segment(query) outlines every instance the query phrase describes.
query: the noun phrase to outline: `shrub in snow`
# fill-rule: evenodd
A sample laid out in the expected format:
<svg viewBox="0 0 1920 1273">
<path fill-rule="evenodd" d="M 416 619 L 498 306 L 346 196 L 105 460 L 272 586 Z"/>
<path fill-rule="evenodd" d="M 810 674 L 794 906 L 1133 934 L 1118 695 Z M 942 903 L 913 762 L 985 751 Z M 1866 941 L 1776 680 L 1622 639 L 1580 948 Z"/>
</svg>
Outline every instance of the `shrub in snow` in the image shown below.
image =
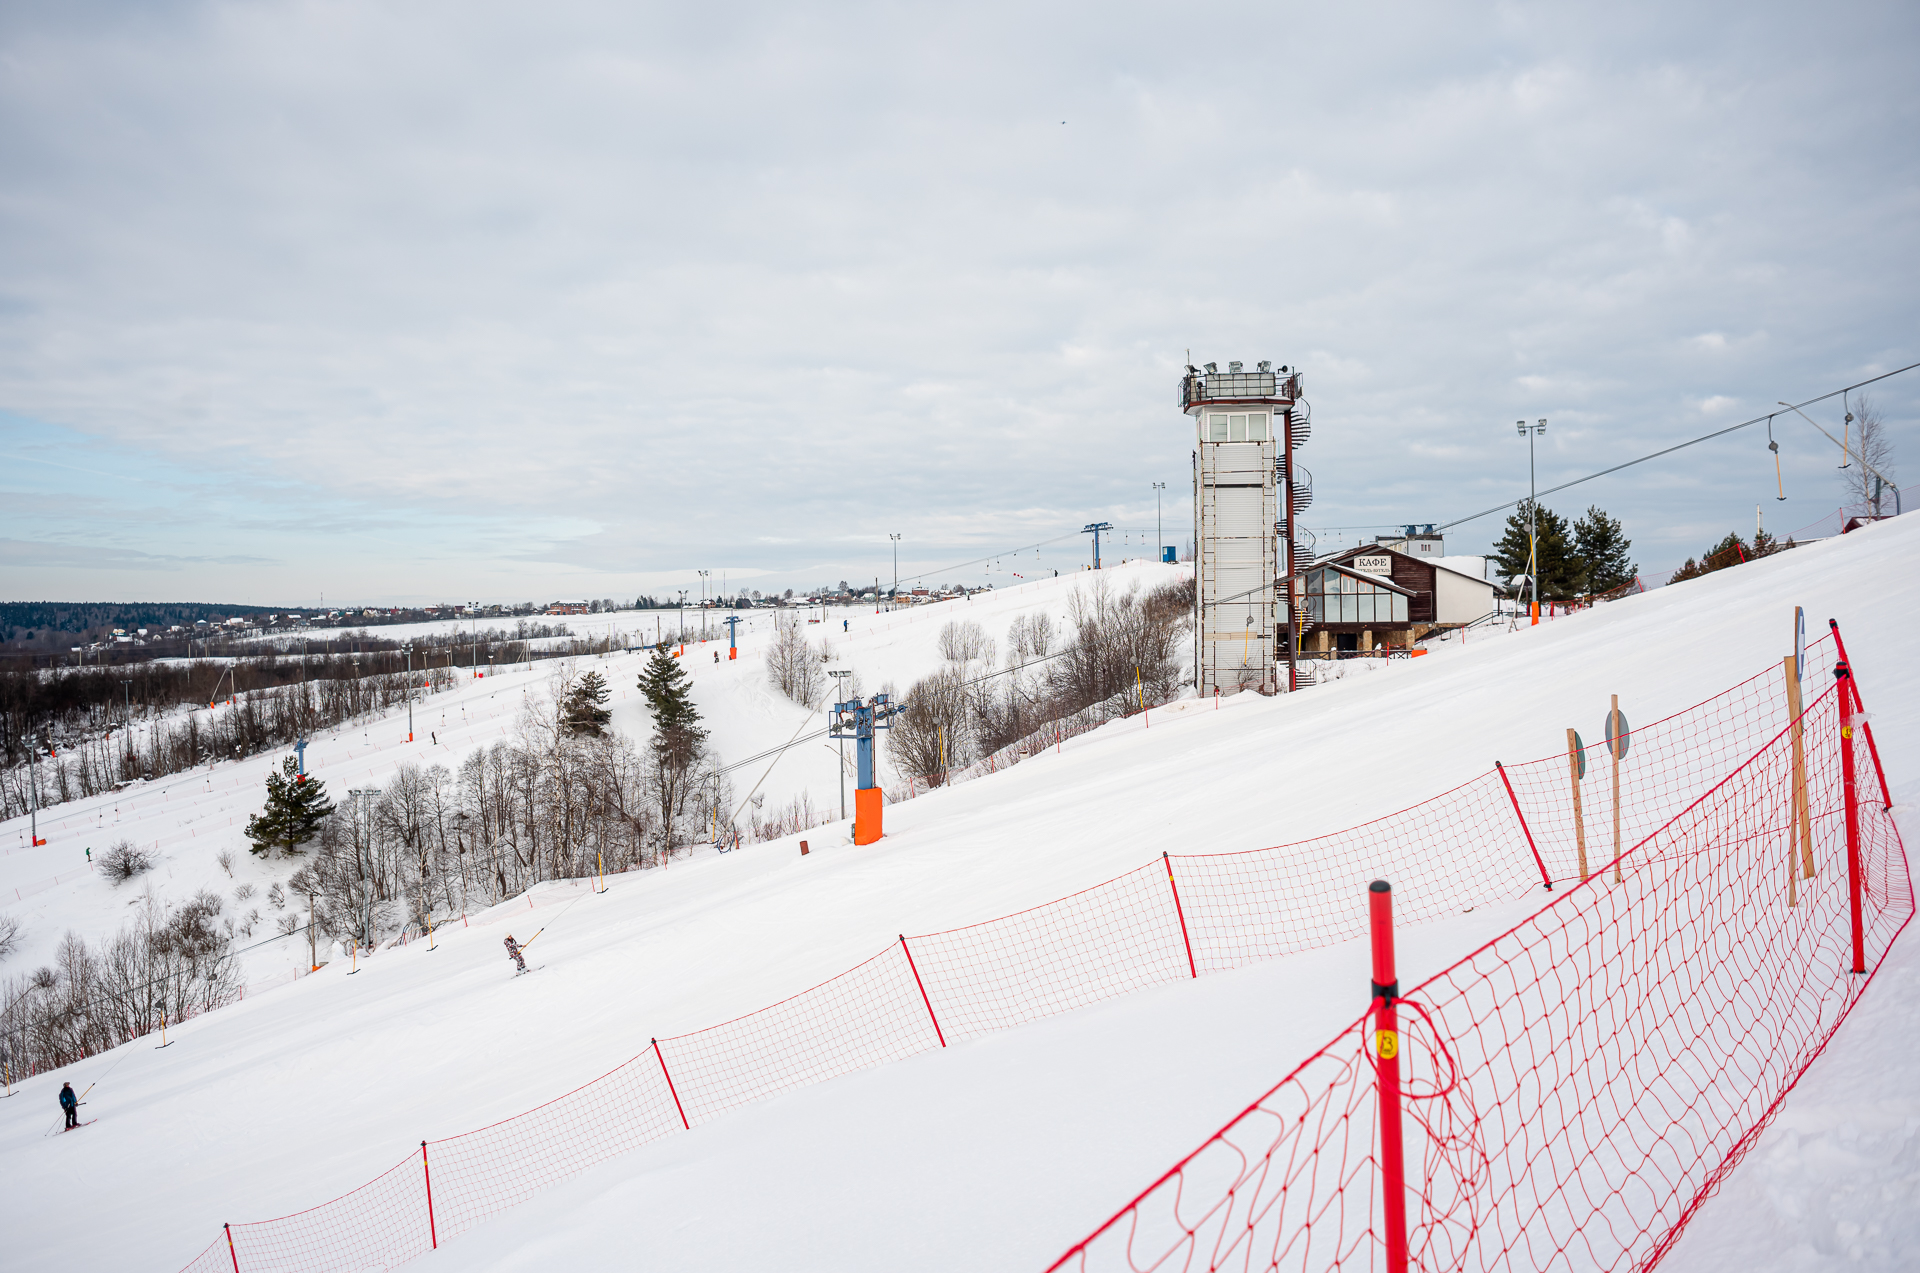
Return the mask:
<svg viewBox="0 0 1920 1273">
<path fill-rule="evenodd" d="M 0 959 L 4 959 L 16 949 L 19 943 L 21 932 L 21 924 L 17 917 L 0 914 Z"/>
<path fill-rule="evenodd" d="M 117 885 L 151 869 L 153 865 L 151 856 L 134 845 L 131 841 L 123 840 L 106 851 L 100 861 L 101 870 L 113 884 Z"/>
</svg>

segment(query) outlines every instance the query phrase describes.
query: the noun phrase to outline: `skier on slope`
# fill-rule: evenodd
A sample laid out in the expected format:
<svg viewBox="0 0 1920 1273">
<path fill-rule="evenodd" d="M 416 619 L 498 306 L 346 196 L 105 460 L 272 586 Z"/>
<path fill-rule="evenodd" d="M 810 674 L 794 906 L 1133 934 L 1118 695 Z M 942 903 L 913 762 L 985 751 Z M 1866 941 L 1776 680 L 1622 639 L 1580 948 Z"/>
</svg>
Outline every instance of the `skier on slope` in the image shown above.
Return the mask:
<svg viewBox="0 0 1920 1273">
<path fill-rule="evenodd" d="M 72 1129 L 78 1126 L 77 1114 L 78 1100 L 69 1083 L 64 1083 L 59 1095 L 59 1102 L 65 1113 L 65 1129 Z"/>
<path fill-rule="evenodd" d="M 523 972 L 527 971 L 521 949 L 511 934 L 504 938 L 504 944 L 509 955 L 517 964 L 519 971 Z"/>
</svg>

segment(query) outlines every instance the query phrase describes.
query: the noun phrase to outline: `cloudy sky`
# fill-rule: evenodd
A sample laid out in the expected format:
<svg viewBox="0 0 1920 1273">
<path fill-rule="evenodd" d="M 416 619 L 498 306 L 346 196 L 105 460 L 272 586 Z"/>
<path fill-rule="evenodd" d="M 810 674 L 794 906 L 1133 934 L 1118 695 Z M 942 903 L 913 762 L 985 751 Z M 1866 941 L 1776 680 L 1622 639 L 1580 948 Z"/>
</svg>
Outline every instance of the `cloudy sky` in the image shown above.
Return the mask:
<svg viewBox="0 0 1920 1273">
<path fill-rule="evenodd" d="M 763 589 L 891 573 L 889 534 L 900 534 L 902 576 L 990 557 L 938 580 L 1078 566 L 1086 521 L 1112 520 L 1127 554 L 1154 540 L 1155 482 L 1166 482 L 1166 542 L 1188 537 L 1192 432 L 1174 397 L 1184 359 L 1298 364 L 1313 406 L 1314 525 L 1324 547 L 1400 522 L 1446 522 L 1526 493 L 1527 457 L 1513 420 L 1546 417 L 1540 484 L 1567 479 L 1920 360 L 1919 7 L 1891 4 L 1251 5 L 380 3 L 6 5 L 0 20 L 0 596 L 256 602 L 552 599 L 698 586 L 697 569 Z M 1780 503 L 1762 426 L 1548 499 L 1566 513 L 1596 502 L 1624 518 L 1643 569 L 1667 569 L 1730 530 L 1801 528 L 1840 503 L 1839 449 L 1792 417 L 1777 421 L 1788 500 Z M 1920 371 L 1874 387 L 1906 471 L 1920 471 Z M 1450 551 L 1482 550 L 1499 529 L 1497 516 L 1454 528 Z M 1837 431 L 1838 399 L 1810 411 Z"/>
</svg>

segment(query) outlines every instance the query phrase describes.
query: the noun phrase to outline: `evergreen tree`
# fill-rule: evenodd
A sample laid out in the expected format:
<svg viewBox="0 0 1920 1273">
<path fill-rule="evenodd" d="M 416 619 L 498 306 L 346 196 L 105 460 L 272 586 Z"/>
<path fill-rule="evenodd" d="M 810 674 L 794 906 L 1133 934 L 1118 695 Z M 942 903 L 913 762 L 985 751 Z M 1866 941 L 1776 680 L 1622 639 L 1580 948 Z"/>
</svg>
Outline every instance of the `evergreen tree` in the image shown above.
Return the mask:
<svg viewBox="0 0 1920 1273">
<path fill-rule="evenodd" d="M 1742 564 L 1757 555 L 1736 533 L 1731 533 L 1706 552 L 1698 562 L 1691 558 L 1669 578 L 1670 583 L 1683 581 Z"/>
<path fill-rule="evenodd" d="M 699 779 L 699 767 L 703 757 L 706 732 L 699 724 L 700 716 L 690 700 L 690 681 L 682 667 L 662 645 L 656 648 L 638 683 L 654 714 L 654 731 L 649 741 L 647 780 L 659 817 L 665 847 L 670 851 L 675 839 L 675 825 Z"/>
<path fill-rule="evenodd" d="M 583 675 L 568 691 L 562 703 L 562 726 L 570 733 L 592 736 L 604 735 L 612 714 L 604 706 L 610 696 L 610 690 L 599 672 L 591 671 Z"/>
<path fill-rule="evenodd" d="M 311 776 L 301 779 L 297 773 L 295 758 L 287 757 L 279 771 L 268 773 L 266 806 L 260 814 L 250 817 L 245 830 L 252 852 L 266 857 L 276 847 L 289 854 L 300 852 L 302 846 L 318 836 L 321 825 L 334 811 L 335 806 L 327 797 L 323 782 Z"/>
<path fill-rule="evenodd" d="M 1589 594 L 1604 593 L 1627 584 L 1635 578 L 1637 568 L 1627 554 L 1632 542 L 1625 538 L 1621 522 L 1610 517 L 1596 506 L 1590 506 L 1585 515 L 1574 527 L 1574 554 L 1582 580 L 1582 590 Z"/>
<path fill-rule="evenodd" d="M 646 698 L 653 713 L 656 734 L 666 731 L 692 731 L 698 741 L 705 739 L 705 731 L 699 727 L 700 715 L 690 700 L 690 681 L 680 663 L 662 645 L 656 647 L 638 682 L 638 687 Z"/>
<path fill-rule="evenodd" d="M 1581 582 L 1580 566 L 1569 546 L 1569 528 L 1565 519 L 1542 506 L 1534 516 L 1534 528 L 1538 541 L 1538 569 L 1540 600 L 1569 600 L 1578 594 Z M 1493 553 L 1497 569 L 1512 588 L 1526 575 L 1529 555 L 1529 521 L 1531 501 L 1522 500 L 1511 514 Z"/>
</svg>

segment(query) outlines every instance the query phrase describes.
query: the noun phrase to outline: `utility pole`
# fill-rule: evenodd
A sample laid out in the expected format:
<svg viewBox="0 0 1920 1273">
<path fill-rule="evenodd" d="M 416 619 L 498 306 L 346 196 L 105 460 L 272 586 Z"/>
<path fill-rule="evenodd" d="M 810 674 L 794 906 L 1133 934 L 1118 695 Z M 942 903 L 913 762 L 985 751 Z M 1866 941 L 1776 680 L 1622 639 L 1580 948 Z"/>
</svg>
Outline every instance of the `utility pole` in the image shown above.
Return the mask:
<svg viewBox="0 0 1920 1273">
<path fill-rule="evenodd" d="M 1157 561 L 1164 557 L 1164 539 L 1161 514 L 1161 494 L 1166 488 L 1166 482 L 1154 482 L 1152 486 L 1156 493 L 1156 533 L 1155 552 L 1154 556 Z"/>
</svg>

